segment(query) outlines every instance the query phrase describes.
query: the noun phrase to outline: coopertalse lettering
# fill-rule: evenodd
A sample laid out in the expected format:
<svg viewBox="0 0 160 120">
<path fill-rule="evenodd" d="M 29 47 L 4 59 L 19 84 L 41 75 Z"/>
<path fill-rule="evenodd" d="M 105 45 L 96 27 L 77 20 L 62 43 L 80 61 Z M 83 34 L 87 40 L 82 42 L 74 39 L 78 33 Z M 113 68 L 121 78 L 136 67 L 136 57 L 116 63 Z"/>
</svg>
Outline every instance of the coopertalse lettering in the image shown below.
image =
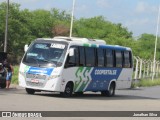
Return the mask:
<svg viewBox="0 0 160 120">
<path fill-rule="evenodd" d="M 95 75 L 116 75 L 117 71 L 118 70 L 95 70 Z"/>
</svg>

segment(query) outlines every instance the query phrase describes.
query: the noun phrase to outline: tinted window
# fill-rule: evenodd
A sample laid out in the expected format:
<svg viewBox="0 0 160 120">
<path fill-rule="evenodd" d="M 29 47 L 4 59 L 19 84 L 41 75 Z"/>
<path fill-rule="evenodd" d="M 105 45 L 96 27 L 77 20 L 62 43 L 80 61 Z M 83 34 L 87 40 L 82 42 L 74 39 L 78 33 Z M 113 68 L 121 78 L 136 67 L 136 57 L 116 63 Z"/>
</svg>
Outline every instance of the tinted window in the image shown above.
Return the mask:
<svg viewBox="0 0 160 120">
<path fill-rule="evenodd" d="M 121 51 L 117 51 L 115 52 L 116 62 L 116 67 L 122 67 L 122 55 Z"/>
<path fill-rule="evenodd" d="M 85 49 L 86 62 L 86 66 L 95 66 L 95 51 L 94 50 L 96 49 L 87 47 Z"/>
<path fill-rule="evenodd" d="M 79 62 L 79 66 L 85 66 L 85 53 L 84 55 L 85 51 L 84 53 L 84 47 L 79 47 L 79 55 L 80 61 Z"/>
<path fill-rule="evenodd" d="M 132 54 L 129 50 L 129 57 L 130 67 L 133 67 Z"/>
<path fill-rule="evenodd" d="M 98 67 L 103 67 L 104 65 L 104 50 L 102 49 L 97 49 L 97 63 Z"/>
<path fill-rule="evenodd" d="M 111 50 L 106 50 L 106 67 L 113 67 L 113 51 Z"/>
<path fill-rule="evenodd" d="M 124 54 L 124 67 L 129 68 L 131 66 L 130 63 L 130 55 L 128 51 L 125 51 Z"/>
<path fill-rule="evenodd" d="M 79 64 L 79 56 L 78 47 L 74 47 L 76 46 L 70 48 L 74 48 L 74 56 L 69 56 L 69 66 L 78 66 Z"/>
</svg>

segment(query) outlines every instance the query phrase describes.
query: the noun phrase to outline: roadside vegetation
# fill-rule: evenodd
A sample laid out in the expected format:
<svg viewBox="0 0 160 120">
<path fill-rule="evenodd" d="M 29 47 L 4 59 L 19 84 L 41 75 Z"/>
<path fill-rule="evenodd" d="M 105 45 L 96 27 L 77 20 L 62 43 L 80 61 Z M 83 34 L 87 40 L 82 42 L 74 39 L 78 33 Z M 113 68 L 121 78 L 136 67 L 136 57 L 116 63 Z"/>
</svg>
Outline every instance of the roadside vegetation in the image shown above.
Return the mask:
<svg viewBox="0 0 160 120">
<path fill-rule="evenodd" d="M 14 70 L 14 74 L 13 74 L 11 83 L 14 84 L 18 84 L 18 76 L 19 66 L 13 66 Z"/>
<path fill-rule="evenodd" d="M 52 8 L 51 10 L 37 9 L 38 10 L 21 9 L 19 4 L 12 2 L 10 4 L 9 18 L 8 37 L 8 46 L 7 50 L 11 59 L 12 64 L 19 64 L 23 54 L 24 54 L 24 44 L 30 44 L 34 39 L 39 38 L 47 38 L 47 37 L 51 38 L 55 36 L 69 36 L 70 20 L 70 15 L 67 11 L 56 9 L 58 8 Z M 105 40 L 107 44 L 122 45 L 122 46 L 131 47 L 133 51 L 134 56 L 138 56 L 144 59 L 149 59 L 153 58 L 154 48 L 155 35 L 151 34 L 147 34 L 145 33 L 141 35 L 136 38 L 133 36 L 132 32 L 127 29 L 123 24 L 119 23 L 114 23 L 108 20 L 102 16 L 96 16 L 91 18 L 77 18 L 79 19 L 74 18 L 73 33 L 73 37 L 83 37 L 93 39 L 101 39 Z M 3 51 L 4 45 L 3 47 L 4 40 L 6 9 L 6 2 L 0 2 L 0 17 L 1 15 L 0 22 L 0 51 Z M 160 40 L 158 40 L 157 53 L 156 58 L 160 60 Z"/>
<path fill-rule="evenodd" d="M 132 88 L 141 87 L 147 87 L 160 85 L 160 78 L 152 80 L 150 79 L 144 79 L 140 80 L 136 83 L 132 83 Z"/>
</svg>

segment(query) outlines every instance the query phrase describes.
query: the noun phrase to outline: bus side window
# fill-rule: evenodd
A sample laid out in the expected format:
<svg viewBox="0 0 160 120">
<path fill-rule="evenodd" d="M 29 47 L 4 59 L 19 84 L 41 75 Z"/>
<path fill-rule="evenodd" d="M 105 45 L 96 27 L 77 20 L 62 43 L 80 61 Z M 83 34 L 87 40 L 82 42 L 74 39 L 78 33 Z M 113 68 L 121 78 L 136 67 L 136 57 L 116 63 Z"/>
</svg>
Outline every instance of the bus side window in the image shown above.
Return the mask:
<svg viewBox="0 0 160 120">
<path fill-rule="evenodd" d="M 79 47 L 79 66 L 85 66 L 85 54 L 84 47 Z"/>
<path fill-rule="evenodd" d="M 120 51 L 115 51 L 116 63 L 116 67 L 120 67 L 121 69 L 122 65 L 122 52 Z"/>
<path fill-rule="evenodd" d="M 104 67 L 104 50 L 100 48 L 98 48 L 97 51 L 97 63 L 98 67 Z"/>
<path fill-rule="evenodd" d="M 95 65 L 95 49 L 90 47 L 85 47 L 85 52 L 86 62 L 86 66 L 89 67 L 94 67 Z"/>
<path fill-rule="evenodd" d="M 134 67 L 133 66 L 132 53 L 133 52 L 129 51 L 129 58 L 130 68 Z"/>
<path fill-rule="evenodd" d="M 105 56 L 106 56 L 106 60 L 105 63 L 106 67 L 113 67 L 114 62 L 113 55 L 113 51 L 111 50 L 106 49 Z"/>
<path fill-rule="evenodd" d="M 74 48 L 74 55 L 73 56 L 69 56 L 68 54 L 68 59 L 67 62 L 68 60 L 67 65 L 69 67 L 78 66 L 79 64 L 79 56 L 78 47 L 74 47 L 76 46 L 70 48 Z"/>
<path fill-rule="evenodd" d="M 124 51 L 124 67 L 126 68 L 130 68 L 131 67 L 130 60 L 130 55 L 129 51 Z"/>
</svg>

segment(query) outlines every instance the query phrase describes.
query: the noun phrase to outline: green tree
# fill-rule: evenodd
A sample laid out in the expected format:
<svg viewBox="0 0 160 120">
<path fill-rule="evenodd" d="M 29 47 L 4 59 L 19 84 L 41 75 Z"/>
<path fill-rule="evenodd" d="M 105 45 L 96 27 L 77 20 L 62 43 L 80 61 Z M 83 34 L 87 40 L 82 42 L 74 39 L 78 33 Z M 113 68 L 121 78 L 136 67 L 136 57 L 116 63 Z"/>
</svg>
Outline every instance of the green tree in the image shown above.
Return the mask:
<svg viewBox="0 0 160 120">
<path fill-rule="evenodd" d="M 114 44 L 119 45 L 128 46 L 130 47 L 133 41 L 132 34 L 131 32 L 128 32 L 127 28 L 122 27 L 122 25 L 120 24 L 114 24 L 104 19 L 104 17 L 100 16 L 97 17 L 89 18 L 88 19 L 82 18 L 81 19 L 76 21 L 74 27 L 74 34 L 75 36 L 91 38 L 102 39 L 106 40 L 106 43 L 109 44 Z"/>
<path fill-rule="evenodd" d="M 150 59 L 152 59 L 154 54 L 155 42 L 156 37 L 152 34 L 148 34 L 144 33 L 146 34 L 142 34 L 138 40 L 139 44 L 139 48 L 136 50 L 139 51 L 138 55 L 143 58 Z M 157 59 L 160 59 L 160 48 L 159 44 L 157 46 Z M 160 43 L 160 40 L 159 42 L 160 39 L 159 39 L 158 38 L 158 43 L 159 43 Z"/>
<path fill-rule="evenodd" d="M 61 24 L 66 26 L 67 28 L 69 25 L 70 15 L 65 12 L 66 11 L 61 11 L 57 9 L 51 9 L 50 11 L 46 10 L 38 9 L 39 10 L 30 11 L 27 9 L 22 10 L 20 9 L 20 5 L 16 3 L 10 3 L 9 15 L 8 32 L 8 47 L 7 52 L 10 53 L 10 54 L 15 62 L 21 58 L 24 53 L 23 48 L 25 44 L 30 44 L 35 38 L 48 37 L 53 37 L 54 35 L 52 31 L 55 26 L 57 26 L 57 24 L 61 25 Z M 1 24 L 0 29 L 0 44 L 1 42 L 0 50 L 3 51 L 3 47 L 5 27 L 6 4 L 7 3 L 1 3 L 0 6 L 0 17 L 1 15 L 0 24 Z"/>
<path fill-rule="evenodd" d="M 25 44 L 30 44 L 35 38 L 52 37 L 59 35 L 69 36 L 70 21 L 71 17 L 66 11 L 62 11 L 58 9 L 54 8 L 50 10 L 46 10 L 40 9 L 32 11 L 31 11 L 27 9 L 22 10 L 20 9 L 20 5 L 16 3 L 10 3 L 9 18 L 9 27 L 8 32 L 9 30 L 8 39 L 8 51 L 12 56 L 13 60 L 15 60 L 15 62 L 19 61 L 22 56 L 24 53 L 23 48 Z M 105 40 L 107 44 L 120 45 L 124 46 L 131 47 L 135 56 L 139 56 L 142 58 L 147 58 L 145 59 L 153 58 L 154 48 L 155 36 L 151 34 L 142 34 L 137 40 L 133 39 L 132 34 L 132 32 L 128 31 L 128 29 L 121 24 L 120 23 L 116 24 L 113 23 L 107 20 L 102 16 L 96 16 L 98 17 L 88 18 L 84 18 L 76 19 L 74 20 L 73 31 L 73 36 L 77 37 L 81 37 L 97 39 L 101 39 Z M 4 36 L 5 28 L 6 4 L 7 3 L 1 3 L 0 6 L 0 51 L 3 51 Z M 160 59 L 160 39 L 158 39 L 157 54 L 157 58 Z"/>
</svg>

